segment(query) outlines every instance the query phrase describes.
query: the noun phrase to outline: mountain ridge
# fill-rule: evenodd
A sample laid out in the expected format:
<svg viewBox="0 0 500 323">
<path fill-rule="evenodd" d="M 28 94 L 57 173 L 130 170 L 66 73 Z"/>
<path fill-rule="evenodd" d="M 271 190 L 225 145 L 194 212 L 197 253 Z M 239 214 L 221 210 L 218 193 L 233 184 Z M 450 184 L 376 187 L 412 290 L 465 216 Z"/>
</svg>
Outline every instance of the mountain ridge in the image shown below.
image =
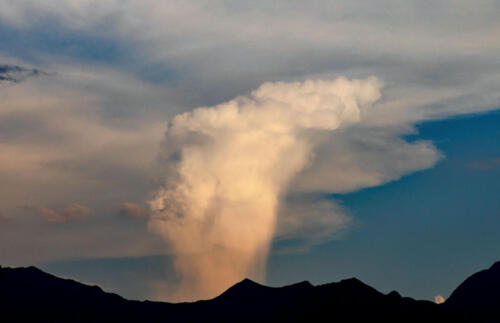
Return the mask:
<svg viewBox="0 0 500 323">
<path fill-rule="evenodd" d="M 36 320 L 56 322 L 85 322 L 91 320 L 101 320 L 131 322 L 238 322 L 271 321 L 309 322 L 322 320 L 326 316 L 333 320 L 354 322 L 372 320 L 383 322 L 497 322 L 490 317 L 497 314 L 494 309 L 500 304 L 493 296 L 491 302 L 478 307 L 470 298 L 474 299 L 477 287 L 482 291 L 490 285 L 487 281 L 497 282 L 496 290 L 490 292 L 497 297 L 500 292 L 500 261 L 487 269 L 472 275 L 457 288 L 443 305 L 402 296 L 396 291 L 384 294 L 354 277 L 326 284 L 314 285 L 307 281 L 281 287 L 271 287 L 260 284 L 247 278 L 235 284 L 219 295 L 211 299 L 193 302 L 175 303 L 128 300 L 116 294 L 105 292 L 100 287 L 80 283 L 74 280 L 59 278 L 32 266 L 18 268 L 0 267 L 0 308 L 9 321 L 20 322 Z M 464 306 L 464 302 L 470 302 L 468 306 Z M 484 311 L 478 314 L 477 309 Z M 474 291 L 470 297 L 470 290 Z"/>
<path fill-rule="evenodd" d="M 471 321 L 478 322 L 496 322 L 500 321 L 500 261 L 495 263 L 489 268 L 475 273 L 469 277 L 454 290 L 444 304 L 444 306 L 462 315 Z M 496 321 L 490 319 L 495 317 Z"/>
</svg>

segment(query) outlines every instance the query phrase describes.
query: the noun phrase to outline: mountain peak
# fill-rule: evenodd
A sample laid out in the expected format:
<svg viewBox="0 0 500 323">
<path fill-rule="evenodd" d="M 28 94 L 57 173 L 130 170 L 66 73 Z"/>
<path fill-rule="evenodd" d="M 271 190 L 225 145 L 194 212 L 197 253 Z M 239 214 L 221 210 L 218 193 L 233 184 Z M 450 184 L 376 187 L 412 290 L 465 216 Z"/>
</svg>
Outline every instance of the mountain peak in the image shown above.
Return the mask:
<svg viewBox="0 0 500 323">
<path fill-rule="evenodd" d="M 261 293 L 261 291 L 271 288 L 255 282 L 250 279 L 246 278 L 245 279 L 237 283 L 229 288 L 224 292 L 216 298 L 238 298 L 252 296 L 256 296 Z"/>
<path fill-rule="evenodd" d="M 284 288 L 311 288 L 315 286 L 308 281 L 303 281 L 301 282 L 290 285 L 284 286 Z"/>
<path fill-rule="evenodd" d="M 352 277 L 350 278 L 341 280 L 340 283 L 351 284 L 363 284 L 364 286 L 364 283 L 363 283 L 358 279 L 354 277 Z"/>
<path fill-rule="evenodd" d="M 247 289 L 248 288 L 254 288 L 267 287 L 265 286 L 260 284 L 248 278 L 246 278 L 244 279 L 238 283 L 237 283 L 231 287 L 231 288 L 235 287 Z"/>
<path fill-rule="evenodd" d="M 358 279 L 353 277 L 351 278 L 345 279 L 340 281 L 338 284 L 341 286 L 348 288 L 370 288 L 371 290 L 371 287 L 367 285 Z"/>
<path fill-rule="evenodd" d="M 237 284 L 244 284 L 255 285 L 259 285 L 259 284 L 248 278 L 246 278 L 244 279 Z"/>
<path fill-rule="evenodd" d="M 494 263 L 489 269 L 489 270 L 493 271 L 497 271 L 500 272 L 500 261 L 498 261 Z"/>
<path fill-rule="evenodd" d="M 446 307 L 468 316 L 472 321 L 491 322 L 498 322 L 497 318 L 500 317 L 500 262 L 495 262 L 489 269 L 483 270 L 472 275 L 455 289 L 445 303 Z"/>
<path fill-rule="evenodd" d="M 402 297 L 399 292 L 396 291 L 394 290 L 387 294 L 388 297 L 390 297 L 394 299 L 398 299 L 402 298 Z"/>
</svg>

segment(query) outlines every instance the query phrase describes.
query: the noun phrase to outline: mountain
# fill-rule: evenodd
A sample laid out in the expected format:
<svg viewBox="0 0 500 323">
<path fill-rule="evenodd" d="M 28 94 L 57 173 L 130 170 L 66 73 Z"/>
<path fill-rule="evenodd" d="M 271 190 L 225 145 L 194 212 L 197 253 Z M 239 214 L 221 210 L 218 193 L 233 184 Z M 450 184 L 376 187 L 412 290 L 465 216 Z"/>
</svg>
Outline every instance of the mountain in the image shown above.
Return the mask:
<svg viewBox="0 0 500 323">
<path fill-rule="evenodd" d="M 46 273 L 34 267 L 22 268 L 0 268 L 0 308 L 2 321 L 9 322 L 85 322 L 94 321 L 123 322 L 245 322 L 264 321 L 311 322 L 320 321 L 343 322 L 461 322 L 460 318 L 447 306 L 440 306 L 428 301 L 419 301 L 400 296 L 396 291 L 386 295 L 354 278 L 338 282 L 315 286 L 307 282 L 277 288 L 265 286 L 246 279 L 236 284 L 214 299 L 188 303 L 141 302 L 127 300 L 117 295 L 105 292 L 96 286 L 90 286 L 66 279 L 62 279 Z"/>
<path fill-rule="evenodd" d="M 461 284 L 455 290 L 444 304 L 448 309 L 458 313 L 465 317 L 472 322 L 500 322 L 500 262 L 495 262 L 490 268 L 474 274 L 468 278 Z"/>
<path fill-rule="evenodd" d="M 98 286 L 89 286 L 67 279 L 62 279 L 46 273 L 34 267 L 22 268 L 0 268 L 0 307 L 3 318 L 8 317 L 7 322 L 53 321 L 58 322 L 84 321 L 96 317 L 107 319 L 112 318 L 123 311 L 128 309 L 130 302 L 117 295 L 103 292 Z"/>
</svg>

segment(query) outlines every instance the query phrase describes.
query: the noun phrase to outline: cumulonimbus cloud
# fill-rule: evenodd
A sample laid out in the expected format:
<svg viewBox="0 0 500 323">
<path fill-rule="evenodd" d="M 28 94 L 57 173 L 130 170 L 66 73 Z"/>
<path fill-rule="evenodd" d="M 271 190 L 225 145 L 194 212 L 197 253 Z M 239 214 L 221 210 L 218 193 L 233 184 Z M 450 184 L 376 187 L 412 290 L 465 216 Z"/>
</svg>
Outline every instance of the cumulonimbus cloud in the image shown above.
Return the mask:
<svg viewBox="0 0 500 323">
<path fill-rule="evenodd" d="M 212 297 L 233 283 L 247 276 L 260 280 L 264 279 L 265 265 L 270 245 L 276 230 L 278 207 L 291 179 L 311 162 L 315 148 L 321 144 L 321 133 L 334 131 L 359 122 L 363 110 L 375 102 L 380 96 L 381 81 L 373 77 L 361 80 L 349 80 L 344 78 L 288 83 L 265 83 L 248 96 L 242 96 L 217 106 L 200 108 L 174 117 L 166 133 L 163 158 L 166 171 L 165 185 L 150 203 L 153 213 L 149 224 L 151 229 L 164 237 L 175 256 L 175 264 L 183 279 L 178 290 L 167 296 L 171 299 L 187 299 Z"/>
</svg>

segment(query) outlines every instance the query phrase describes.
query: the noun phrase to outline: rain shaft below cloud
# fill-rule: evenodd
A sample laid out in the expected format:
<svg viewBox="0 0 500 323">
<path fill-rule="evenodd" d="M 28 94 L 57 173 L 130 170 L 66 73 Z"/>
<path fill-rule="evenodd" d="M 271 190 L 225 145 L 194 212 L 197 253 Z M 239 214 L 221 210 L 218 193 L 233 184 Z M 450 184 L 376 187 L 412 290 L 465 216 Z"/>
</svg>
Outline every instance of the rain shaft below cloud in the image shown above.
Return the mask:
<svg viewBox="0 0 500 323">
<path fill-rule="evenodd" d="M 180 286 L 172 290 L 167 290 L 162 297 L 169 300 L 188 300 L 213 297 L 244 277 L 250 277 L 260 281 L 264 280 L 266 261 L 270 245 L 276 230 L 278 207 L 291 179 L 314 159 L 314 148 L 321 144 L 321 138 L 314 133 L 334 130 L 359 122 L 362 109 L 374 103 L 380 96 L 381 82 L 374 78 L 359 80 L 337 79 L 332 81 L 322 80 L 288 83 L 265 83 L 248 96 L 242 96 L 213 107 L 203 107 L 174 117 L 169 126 L 163 146 L 162 162 L 165 170 L 164 186 L 150 203 L 152 214 L 149 224 L 150 228 L 164 238 L 168 246 L 168 251 L 174 253 L 176 269 L 182 277 Z"/>
</svg>

